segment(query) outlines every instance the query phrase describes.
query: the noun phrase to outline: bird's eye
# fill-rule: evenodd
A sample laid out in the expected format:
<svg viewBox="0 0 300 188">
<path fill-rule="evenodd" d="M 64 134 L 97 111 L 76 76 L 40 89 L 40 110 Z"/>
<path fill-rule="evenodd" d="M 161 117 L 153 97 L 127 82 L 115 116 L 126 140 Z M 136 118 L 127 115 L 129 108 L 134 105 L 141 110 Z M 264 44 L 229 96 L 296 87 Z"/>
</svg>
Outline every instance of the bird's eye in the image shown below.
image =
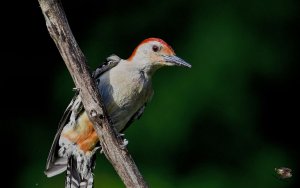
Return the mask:
<svg viewBox="0 0 300 188">
<path fill-rule="evenodd" d="M 155 52 L 159 51 L 160 48 L 156 45 L 153 45 L 152 48 L 153 51 Z"/>
</svg>

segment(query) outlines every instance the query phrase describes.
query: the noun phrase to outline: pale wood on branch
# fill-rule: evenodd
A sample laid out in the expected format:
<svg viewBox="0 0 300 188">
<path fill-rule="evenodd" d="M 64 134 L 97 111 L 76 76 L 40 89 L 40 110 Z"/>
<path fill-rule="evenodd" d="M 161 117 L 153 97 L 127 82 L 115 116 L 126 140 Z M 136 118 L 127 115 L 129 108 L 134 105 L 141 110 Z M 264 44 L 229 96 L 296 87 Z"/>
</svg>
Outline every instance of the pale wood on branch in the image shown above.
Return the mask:
<svg viewBox="0 0 300 188">
<path fill-rule="evenodd" d="M 89 117 L 93 124 L 99 138 L 100 138 L 104 153 L 107 158 L 111 163 L 124 183 L 126 187 L 138 188 L 139 187 L 143 188 L 148 187 L 137 167 L 126 148 L 121 147 L 122 143 L 122 139 L 117 137 L 115 131 L 110 126 L 107 114 L 100 96 L 86 64 L 86 60 L 72 33 L 60 1 L 58 0 L 38 0 L 44 16 L 48 30 L 58 49 L 72 77 L 76 87 L 79 89 L 83 104 L 85 109 L 88 113 Z"/>
</svg>

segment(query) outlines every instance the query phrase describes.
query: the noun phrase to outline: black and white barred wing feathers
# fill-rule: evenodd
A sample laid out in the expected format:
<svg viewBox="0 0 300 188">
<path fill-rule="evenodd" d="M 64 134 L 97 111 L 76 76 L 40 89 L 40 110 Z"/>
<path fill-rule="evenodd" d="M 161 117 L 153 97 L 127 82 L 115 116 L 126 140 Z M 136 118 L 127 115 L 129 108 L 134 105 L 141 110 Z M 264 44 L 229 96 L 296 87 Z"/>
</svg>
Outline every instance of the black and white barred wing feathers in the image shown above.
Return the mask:
<svg viewBox="0 0 300 188">
<path fill-rule="evenodd" d="M 59 141 L 62 132 L 66 125 L 67 126 L 75 126 L 78 117 L 84 110 L 78 90 L 75 94 L 75 95 L 66 109 L 59 123 L 59 127 L 53 141 L 47 160 L 45 172 L 48 178 L 59 174 L 63 172 L 67 169 L 67 165 L 69 160 L 68 157 L 61 157 L 61 155 L 59 155 L 59 152 L 65 152 L 60 150 Z M 116 55 L 112 55 L 107 58 L 105 62 L 92 73 L 92 77 L 96 80 L 104 73 L 114 67 L 119 63 L 121 59 Z M 75 165 L 69 165 L 70 168 Z"/>
</svg>

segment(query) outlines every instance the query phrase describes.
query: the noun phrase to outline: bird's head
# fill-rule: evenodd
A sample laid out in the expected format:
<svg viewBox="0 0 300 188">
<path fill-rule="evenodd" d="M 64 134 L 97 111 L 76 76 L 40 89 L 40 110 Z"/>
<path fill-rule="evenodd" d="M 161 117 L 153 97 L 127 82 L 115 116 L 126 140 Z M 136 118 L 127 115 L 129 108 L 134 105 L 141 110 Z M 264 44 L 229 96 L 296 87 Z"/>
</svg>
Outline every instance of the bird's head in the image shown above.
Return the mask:
<svg viewBox="0 0 300 188">
<path fill-rule="evenodd" d="M 186 62 L 177 56 L 171 46 L 161 39 L 157 38 L 148 38 L 141 42 L 135 49 L 132 54 L 128 59 L 128 61 L 144 69 L 145 69 L 145 71 L 150 73 L 150 74 L 159 68 L 165 66 L 182 66 L 191 68 L 191 65 Z"/>
</svg>

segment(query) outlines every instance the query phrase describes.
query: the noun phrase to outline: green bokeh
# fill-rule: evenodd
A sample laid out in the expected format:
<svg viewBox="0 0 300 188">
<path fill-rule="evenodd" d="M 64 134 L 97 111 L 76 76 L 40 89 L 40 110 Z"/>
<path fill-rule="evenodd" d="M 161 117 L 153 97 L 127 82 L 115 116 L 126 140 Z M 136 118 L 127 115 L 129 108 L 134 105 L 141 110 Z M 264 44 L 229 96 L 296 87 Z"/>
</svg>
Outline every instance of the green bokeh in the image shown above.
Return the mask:
<svg viewBox="0 0 300 188">
<path fill-rule="evenodd" d="M 129 6 L 125 9 L 117 8 L 104 17 L 97 18 L 85 31 L 85 35 L 79 42 L 88 60 L 90 67 L 94 69 L 107 56 L 114 53 L 126 59 L 138 43 L 145 38 L 154 36 L 163 38 L 174 48 L 178 56 L 192 64 L 192 69 L 185 69 L 177 67 L 165 68 L 157 72 L 153 81 L 155 93 L 152 102 L 148 105 L 144 115 L 127 130 L 126 137 L 129 141 L 128 148 L 150 187 L 167 187 L 244 188 L 282 188 L 291 186 L 294 181 L 281 181 L 273 176 L 274 168 L 283 165 L 294 166 L 296 162 L 295 156 L 290 155 L 285 148 L 264 137 L 258 128 L 261 115 L 261 100 L 253 88 L 252 79 L 257 75 L 264 80 L 276 81 L 286 79 L 286 72 L 289 67 L 288 57 L 292 58 L 290 52 L 290 43 L 285 28 L 286 24 L 294 20 L 296 15 L 295 2 L 290 0 L 283 1 L 259 0 L 238 2 L 232 1 L 191 1 L 174 0 L 170 1 L 150 1 L 138 4 L 141 7 Z M 63 187 L 64 175 L 49 179 L 44 176 L 43 172 L 48 150 L 54 135 L 60 112 L 54 111 L 34 122 L 28 121 L 33 132 L 47 139 L 41 141 L 45 148 L 31 148 L 34 138 L 23 144 L 28 160 L 19 177 L 22 187 Z M 64 109 L 73 94 L 71 90 L 74 85 L 65 67 L 61 65 L 53 79 L 52 108 Z M 123 187 L 123 184 L 103 155 L 98 155 L 95 173 L 95 187 Z M 40 125 L 48 118 L 52 128 L 48 131 Z M 37 158 L 35 154 L 38 149 L 42 154 Z"/>
</svg>

